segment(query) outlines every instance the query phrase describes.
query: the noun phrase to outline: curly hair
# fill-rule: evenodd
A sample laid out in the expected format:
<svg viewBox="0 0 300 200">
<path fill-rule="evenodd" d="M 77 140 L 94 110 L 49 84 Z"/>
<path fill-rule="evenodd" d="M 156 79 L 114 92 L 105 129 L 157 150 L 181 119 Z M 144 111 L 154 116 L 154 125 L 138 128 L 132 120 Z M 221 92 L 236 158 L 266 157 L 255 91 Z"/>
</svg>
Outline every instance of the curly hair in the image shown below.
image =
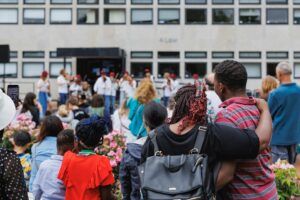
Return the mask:
<svg viewBox="0 0 300 200">
<path fill-rule="evenodd" d="M 199 92 L 196 85 L 188 85 L 179 89 L 176 94 L 174 98 L 176 104 L 175 105 L 175 109 L 169 123 L 172 124 L 176 123 L 180 121 L 181 121 L 180 130 L 181 131 L 189 125 L 193 124 L 198 123 L 201 125 L 206 125 L 206 118 L 207 102 L 207 98 L 205 92 L 205 88 L 206 87 L 202 86 L 200 91 Z M 200 96 L 197 96 L 197 93 L 200 93 Z"/>
<path fill-rule="evenodd" d="M 267 77 L 263 78 L 262 83 L 262 92 L 266 94 L 267 94 L 274 89 L 276 89 L 278 86 L 277 80 L 272 76 L 268 76 L 270 75 L 266 76 Z"/>
<path fill-rule="evenodd" d="M 156 91 L 153 84 L 150 80 L 143 80 L 138 87 L 135 94 L 135 98 L 139 101 L 140 104 L 146 104 L 150 102 L 151 101 L 156 98 Z"/>
<path fill-rule="evenodd" d="M 246 89 L 247 79 L 247 72 L 245 67 L 240 63 L 236 61 L 230 60 L 225 60 L 217 65 L 215 69 L 215 76 L 218 81 L 222 83 L 226 86 L 231 90 L 244 90 Z"/>
</svg>

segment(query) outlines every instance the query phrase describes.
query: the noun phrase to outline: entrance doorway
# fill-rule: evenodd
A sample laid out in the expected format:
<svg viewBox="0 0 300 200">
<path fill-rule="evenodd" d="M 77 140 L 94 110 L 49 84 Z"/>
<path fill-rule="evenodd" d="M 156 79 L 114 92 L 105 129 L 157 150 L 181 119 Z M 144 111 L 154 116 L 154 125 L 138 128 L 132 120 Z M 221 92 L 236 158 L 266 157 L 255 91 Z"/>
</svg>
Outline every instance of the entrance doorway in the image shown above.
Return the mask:
<svg viewBox="0 0 300 200">
<path fill-rule="evenodd" d="M 124 69 L 123 68 L 122 59 L 112 59 L 92 58 L 77 58 L 77 74 L 80 74 L 83 80 L 87 81 L 92 87 L 100 75 L 101 70 L 104 70 L 108 76 L 110 72 L 115 72 L 117 78 L 120 78 Z"/>
<path fill-rule="evenodd" d="M 267 63 L 267 75 L 270 75 L 276 77 L 276 67 L 278 63 Z"/>
</svg>

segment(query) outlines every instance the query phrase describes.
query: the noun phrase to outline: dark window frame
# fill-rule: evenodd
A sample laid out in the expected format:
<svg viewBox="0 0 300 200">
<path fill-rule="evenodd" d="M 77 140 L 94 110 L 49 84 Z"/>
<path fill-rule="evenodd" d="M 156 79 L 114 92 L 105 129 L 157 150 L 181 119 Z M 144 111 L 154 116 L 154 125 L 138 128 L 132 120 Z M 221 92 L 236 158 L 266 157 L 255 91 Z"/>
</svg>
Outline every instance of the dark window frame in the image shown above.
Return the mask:
<svg viewBox="0 0 300 200">
<path fill-rule="evenodd" d="M 233 51 L 213 51 L 212 54 L 212 58 L 215 59 L 234 59 L 235 52 Z M 213 55 L 216 53 L 231 53 L 232 55 L 232 57 L 217 57 Z"/>
<path fill-rule="evenodd" d="M 160 5 L 180 5 L 181 1 L 182 0 L 176 0 L 179 2 L 177 3 L 160 3 L 160 0 L 157 0 L 157 4 Z"/>
<path fill-rule="evenodd" d="M 134 0 L 131 0 L 131 4 L 134 5 L 153 5 L 153 0 L 151 0 L 151 3 L 136 3 L 132 1 Z"/>
<path fill-rule="evenodd" d="M 72 5 L 73 4 L 73 0 L 71 0 L 71 3 L 53 3 L 53 0 L 50 0 L 50 4 L 53 5 Z"/>
<path fill-rule="evenodd" d="M 132 65 L 135 64 L 147 64 L 151 67 L 150 70 L 151 74 L 153 74 L 153 62 L 149 61 L 150 62 L 146 61 L 144 62 L 138 61 L 140 62 L 133 61 L 131 62 L 130 63 L 130 72 L 132 75 Z M 139 78 L 137 79 L 142 78 L 144 77 L 136 76 L 134 74 L 134 78 Z M 145 73 L 143 72 L 142 72 L 143 74 Z"/>
<path fill-rule="evenodd" d="M 185 59 L 207 59 L 207 52 L 205 51 L 185 51 L 184 54 Z M 206 55 L 203 57 L 188 57 L 187 54 L 189 53 L 203 53 Z"/>
<path fill-rule="evenodd" d="M 296 79 L 300 79 L 300 76 L 296 76 L 295 70 L 296 68 L 296 64 L 299 64 L 300 66 L 300 62 L 294 62 L 293 65 L 293 70 L 294 74 L 293 72 L 294 75 L 292 76 Z"/>
<path fill-rule="evenodd" d="M 100 22 L 99 17 L 99 8 L 77 8 L 76 11 L 76 24 L 79 25 L 99 25 Z M 94 23 L 78 23 L 78 11 L 80 10 L 94 10 L 98 11 L 96 13 L 96 22 Z"/>
<path fill-rule="evenodd" d="M 16 64 L 16 75 L 9 77 L 8 77 L 5 72 L 5 76 L 7 78 L 18 78 L 19 67 L 18 66 L 18 62 L 10 62 L 8 63 L 0 63 L 1 64 L 5 65 L 8 64 L 12 63 Z M 0 78 L 2 78 L 4 77 L 0 75 Z M 2 74 L 2 71 L 1 72 Z"/>
<path fill-rule="evenodd" d="M 240 51 L 239 54 L 239 59 L 261 59 L 262 55 L 263 54 L 259 51 Z M 241 53 L 259 53 L 259 56 L 257 57 L 249 57 L 241 56 Z"/>
<path fill-rule="evenodd" d="M 180 51 L 158 51 L 157 54 L 157 58 L 160 59 L 180 59 Z M 161 58 L 160 53 L 171 53 L 169 52 L 174 53 L 178 53 L 178 57 L 162 57 Z"/>
<path fill-rule="evenodd" d="M 207 9 L 205 8 L 185 8 L 185 25 L 206 25 L 207 23 L 208 17 L 207 13 Z M 201 23 L 203 22 L 199 23 L 188 23 L 187 20 L 187 10 L 200 10 L 205 11 L 205 22 Z"/>
<path fill-rule="evenodd" d="M 187 64 L 205 64 L 205 73 L 202 75 L 198 77 L 200 78 L 204 78 L 208 71 L 208 66 L 207 62 L 197 62 L 193 61 L 193 62 L 186 61 L 184 64 L 184 77 L 187 79 L 192 79 L 192 76 L 188 77 L 186 73 L 187 71 Z"/>
<path fill-rule="evenodd" d="M 97 1 L 94 3 L 80 3 L 79 0 L 77 0 L 77 4 L 80 5 L 99 5 L 99 0 L 95 0 Z"/>
<path fill-rule="evenodd" d="M 63 66 L 63 62 L 55 61 L 50 61 L 49 64 L 49 78 L 57 78 L 59 75 L 58 76 L 52 75 L 51 71 L 52 72 L 51 70 L 52 68 L 51 69 L 51 64 L 62 64 Z M 69 63 L 71 66 L 71 74 L 73 72 L 72 67 L 72 62 L 66 62 L 66 67 Z"/>
<path fill-rule="evenodd" d="M 239 8 L 239 17 L 238 15 L 239 19 L 239 25 L 261 25 L 262 23 L 262 13 L 261 8 Z M 259 13 L 260 19 L 259 23 L 241 23 L 240 16 L 241 18 L 240 11 L 243 10 L 249 10 L 247 9 L 252 9 L 259 10 Z"/>
<path fill-rule="evenodd" d="M 127 23 L 127 15 L 126 8 L 104 8 L 103 10 L 104 18 L 103 16 L 104 24 L 105 25 L 126 25 Z M 123 10 L 125 14 L 125 18 L 124 23 L 111 23 L 105 22 L 106 18 L 105 19 L 106 11 L 108 10 Z"/>
<path fill-rule="evenodd" d="M 212 0 L 212 5 L 234 5 L 234 1 L 236 0 L 230 0 L 233 2 L 229 3 L 217 3 L 213 1 L 215 0 Z"/>
<path fill-rule="evenodd" d="M 7 7 L 9 8 L 0 8 L 0 10 L 16 10 L 17 12 L 17 22 L 13 23 L 5 23 L 7 22 L 4 23 L 0 22 L 1 25 L 14 25 L 19 24 L 19 9 L 17 8 L 11 8 Z"/>
<path fill-rule="evenodd" d="M 130 23 L 133 25 L 153 25 L 154 21 L 154 17 L 153 10 L 152 8 L 131 8 L 130 13 Z M 151 23 L 133 23 L 132 21 L 132 17 L 133 15 L 132 14 L 134 10 L 149 10 L 151 11 L 151 15 L 152 19 Z"/>
<path fill-rule="evenodd" d="M 297 9 L 300 13 L 300 8 L 293 8 L 293 24 L 296 25 L 300 25 L 300 21 L 299 23 L 295 23 L 295 12 Z M 300 3 L 299 2 L 299 4 L 300 4 Z"/>
<path fill-rule="evenodd" d="M 181 23 L 181 17 L 180 8 L 158 8 L 157 17 L 157 24 L 160 25 L 180 25 Z M 179 22 L 177 23 L 160 23 L 160 21 L 159 14 L 160 10 L 177 10 L 179 13 L 179 19 L 178 17 Z"/>
<path fill-rule="evenodd" d="M 266 5 L 288 5 L 288 0 L 285 0 L 285 3 L 276 3 L 278 2 L 271 3 L 273 2 L 269 3 L 267 2 L 270 0 L 266 0 Z"/>
<path fill-rule="evenodd" d="M 180 71 L 180 62 L 172 61 L 174 62 L 170 61 L 172 62 L 168 62 L 164 61 L 166 62 L 157 62 L 157 78 L 159 79 L 163 79 L 163 73 L 161 77 L 160 76 L 160 72 L 159 74 L 160 69 L 159 71 L 160 67 L 159 69 L 160 64 L 169 64 L 176 65 L 174 64 L 178 65 L 178 76 L 176 73 L 177 78 L 179 79 L 181 78 L 180 74 L 181 76 Z"/>
<path fill-rule="evenodd" d="M 4 3 L 0 2 L 0 5 L 15 5 L 19 4 L 19 0 L 16 1 L 18 2 L 6 2 Z"/>
<path fill-rule="evenodd" d="M 269 59 L 279 60 L 282 59 L 289 59 L 289 52 L 287 51 L 267 51 L 266 54 L 266 58 Z M 287 57 L 269 57 L 268 54 L 271 53 L 287 53 Z"/>
<path fill-rule="evenodd" d="M 260 66 L 260 75 L 258 76 L 249 76 L 249 75 L 247 72 L 248 76 L 247 75 L 248 79 L 261 79 L 262 77 L 262 63 L 260 62 L 241 62 L 241 64 L 243 64 L 247 70 L 247 66 L 246 68 L 245 64 L 259 64 Z"/>
<path fill-rule="evenodd" d="M 295 51 L 294 54 L 294 59 L 300 59 L 300 51 Z M 299 56 L 296 56 L 296 54 L 299 54 Z"/>
<path fill-rule="evenodd" d="M 124 0 L 124 3 L 111 3 L 107 2 L 110 0 L 104 0 L 104 5 L 126 5 L 126 0 Z"/>
<path fill-rule="evenodd" d="M 28 58 L 32 59 L 33 58 L 41 59 L 39 58 L 45 58 L 45 51 L 23 51 L 22 54 L 22 58 L 26 59 Z M 43 56 L 26 56 L 26 53 L 43 53 Z"/>
<path fill-rule="evenodd" d="M 259 3 L 241 3 L 240 0 L 239 0 L 239 4 L 242 5 L 260 5 L 261 4 L 261 0 L 259 0 Z"/>
<path fill-rule="evenodd" d="M 72 25 L 73 23 L 73 9 L 71 8 L 50 8 L 49 13 L 49 24 L 52 25 Z M 51 22 L 51 11 L 54 10 L 70 10 L 71 12 L 71 21 L 69 22 Z"/>
<path fill-rule="evenodd" d="M 133 59 L 153 59 L 153 52 L 151 51 L 131 51 L 130 54 L 130 58 Z M 149 57 L 134 57 L 133 54 L 135 53 L 151 53 L 151 56 Z"/>
<path fill-rule="evenodd" d="M 18 58 L 18 51 L 10 51 L 10 53 L 9 54 L 11 59 Z M 16 54 L 16 56 L 13 55 L 13 54 Z M 13 56 L 12 55 L 13 55 Z"/>
<path fill-rule="evenodd" d="M 185 5 L 206 5 L 207 4 L 207 0 L 203 0 L 206 2 L 202 3 L 190 3 L 186 2 L 189 0 L 185 0 Z"/>
<path fill-rule="evenodd" d="M 22 21 L 24 25 L 44 25 L 46 22 L 46 12 L 45 8 L 23 8 L 23 19 Z M 44 12 L 44 21 L 41 23 L 28 23 L 24 22 L 25 16 L 25 10 L 43 10 Z"/>
<path fill-rule="evenodd" d="M 31 3 L 33 2 L 29 3 L 26 3 L 26 0 L 23 0 L 23 4 L 26 5 L 45 5 L 47 0 L 44 0 L 44 3 Z"/>
<path fill-rule="evenodd" d="M 287 8 L 266 8 L 266 15 L 265 13 L 266 19 L 266 25 L 288 25 L 289 23 L 289 9 Z M 287 10 L 287 23 L 268 23 L 268 10 Z"/>
<path fill-rule="evenodd" d="M 212 11 L 212 24 L 215 25 L 234 25 L 235 23 L 235 9 L 233 8 L 213 8 Z M 232 10 L 233 12 L 233 18 L 232 23 L 224 23 L 214 22 L 214 10 Z"/>
<path fill-rule="evenodd" d="M 43 64 L 43 70 L 45 70 L 45 62 L 34 62 L 31 61 L 27 62 L 22 62 L 22 78 L 28 79 L 29 78 L 39 78 L 40 76 L 41 75 L 33 76 L 24 76 L 24 64 Z"/>
</svg>

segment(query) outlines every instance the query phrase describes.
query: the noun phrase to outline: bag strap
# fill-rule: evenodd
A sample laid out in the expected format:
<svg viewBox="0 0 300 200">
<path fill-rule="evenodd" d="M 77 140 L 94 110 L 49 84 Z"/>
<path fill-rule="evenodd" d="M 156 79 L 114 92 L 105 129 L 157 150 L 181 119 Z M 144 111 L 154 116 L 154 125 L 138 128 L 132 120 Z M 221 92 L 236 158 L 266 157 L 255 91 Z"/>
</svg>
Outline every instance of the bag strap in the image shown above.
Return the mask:
<svg viewBox="0 0 300 200">
<path fill-rule="evenodd" d="M 154 146 L 154 154 L 155 156 L 158 152 L 162 153 L 161 152 L 158 147 L 156 135 L 156 133 L 155 129 L 153 130 L 149 133 L 149 137 Z"/>
<path fill-rule="evenodd" d="M 203 144 L 205 139 L 207 128 L 208 127 L 203 126 L 199 126 L 197 136 L 194 147 L 191 151 L 191 153 L 200 153 L 202 149 Z"/>
</svg>

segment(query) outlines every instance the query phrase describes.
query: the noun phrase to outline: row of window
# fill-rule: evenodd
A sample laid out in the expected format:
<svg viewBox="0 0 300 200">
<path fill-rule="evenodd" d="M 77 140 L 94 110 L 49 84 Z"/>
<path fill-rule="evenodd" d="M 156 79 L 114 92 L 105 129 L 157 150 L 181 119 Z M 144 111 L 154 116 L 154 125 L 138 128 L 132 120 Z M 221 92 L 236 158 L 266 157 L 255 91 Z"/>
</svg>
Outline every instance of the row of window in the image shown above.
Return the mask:
<svg viewBox="0 0 300 200">
<path fill-rule="evenodd" d="M 212 4 L 234 4 L 236 0 L 212 0 Z M 72 4 L 74 0 L 50 0 L 51 5 L 52 4 Z M 45 4 L 47 0 L 23 0 L 24 4 Z M 99 4 L 99 0 L 77 0 L 77 4 Z M 158 0 L 158 4 L 180 4 L 180 0 Z M 207 4 L 207 0 L 185 0 L 185 4 Z M 266 0 L 266 4 L 288 4 L 288 0 Z M 105 5 L 106 4 L 126 4 L 126 0 L 104 0 Z M 132 5 L 133 4 L 153 4 L 153 0 L 131 0 Z M 241 4 L 261 4 L 261 0 L 239 0 L 240 5 Z M 0 0 L 0 4 L 18 4 L 19 0 Z M 300 0 L 293 0 L 294 5 L 295 4 L 300 4 Z"/>
<path fill-rule="evenodd" d="M 289 59 L 289 52 L 283 51 L 266 51 L 266 59 Z M 184 57 L 188 59 L 207 59 L 207 51 L 184 51 Z M 153 51 L 131 51 L 130 57 L 133 59 L 153 59 Z M 262 58 L 260 51 L 239 51 L 239 59 L 258 59 Z M 235 58 L 233 51 L 212 51 L 212 58 L 217 59 L 231 59 Z M 180 51 L 157 51 L 157 57 L 162 59 L 164 58 L 171 59 L 175 59 L 180 58 Z M 22 58 L 45 58 L 45 51 L 22 51 Z M 10 58 L 18 58 L 18 51 L 10 51 Z M 57 54 L 56 51 L 49 51 L 49 58 L 57 58 Z M 294 55 L 294 59 L 300 59 L 300 52 L 295 50 Z"/>
<path fill-rule="evenodd" d="M 45 9 L 41 8 L 23 8 L 23 24 L 45 24 L 46 18 L 45 13 Z M 289 19 L 288 16 L 288 9 L 284 8 L 266 8 L 266 24 L 288 24 Z M 77 24 L 99 24 L 99 10 L 95 8 L 77 8 Z M 212 10 L 212 24 L 234 24 L 234 9 L 230 8 L 216 8 Z M 54 8 L 50 8 L 50 24 L 72 24 L 72 9 Z M 261 9 L 257 8 L 250 9 L 246 8 L 241 8 L 239 11 L 239 24 L 261 24 Z M 207 9 L 186 8 L 185 11 L 185 24 L 207 24 Z M 180 9 L 172 9 L 167 8 L 165 9 L 158 9 L 158 24 L 180 24 Z M 126 9 L 104 9 L 104 24 L 126 24 Z M 131 9 L 131 24 L 153 24 L 153 9 Z M 0 8 L 0 24 L 18 24 L 18 9 L 14 8 Z M 294 24 L 300 24 L 300 8 L 294 9 L 293 16 L 293 20 Z"/>
<path fill-rule="evenodd" d="M 45 64 L 42 62 L 23 62 L 22 67 L 22 78 L 38 78 L 43 70 L 45 70 Z M 202 77 L 207 74 L 207 62 L 186 62 L 184 68 L 185 79 L 192 78 L 192 75 L 196 73 Z M 158 70 L 157 77 L 162 78 L 165 72 L 175 73 L 180 78 L 180 63 L 176 62 L 159 62 L 157 66 L 158 66 Z M 153 62 L 132 62 L 130 68 L 131 74 L 136 78 L 141 78 L 145 75 L 143 73 L 146 68 L 153 71 Z M 4 64 L 0 64 L 0 77 L 3 77 L 4 73 L 6 78 L 17 78 L 18 70 L 18 65 L 14 62 Z M 262 67 L 261 63 L 257 62 L 245 62 L 243 64 L 247 70 L 248 76 L 250 78 L 262 78 Z M 50 62 L 49 67 L 49 74 L 50 78 L 55 78 L 59 75 L 59 71 L 63 68 L 63 62 Z M 266 64 L 266 74 L 269 75 L 275 76 L 275 70 L 278 63 L 272 62 Z M 300 63 L 295 62 L 294 65 L 294 78 L 300 78 Z M 70 74 L 72 74 L 72 67 L 71 63 L 67 62 L 66 65 L 66 71 Z M 213 70 L 218 63 L 212 63 L 212 68 Z"/>
</svg>

